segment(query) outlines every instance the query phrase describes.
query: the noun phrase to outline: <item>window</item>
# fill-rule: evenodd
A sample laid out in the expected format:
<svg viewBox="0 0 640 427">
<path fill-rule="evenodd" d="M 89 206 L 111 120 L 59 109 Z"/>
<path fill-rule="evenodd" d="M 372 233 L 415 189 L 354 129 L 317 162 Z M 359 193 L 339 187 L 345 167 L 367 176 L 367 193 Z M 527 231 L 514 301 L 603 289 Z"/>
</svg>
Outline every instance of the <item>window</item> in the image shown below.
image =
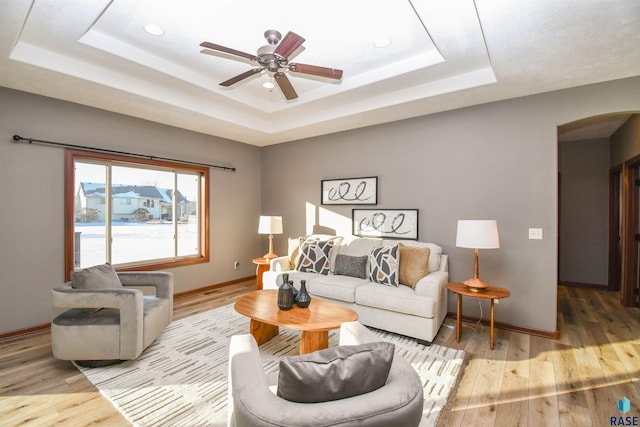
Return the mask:
<svg viewBox="0 0 640 427">
<path fill-rule="evenodd" d="M 67 278 L 72 270 L 108 262 L 123 269 L 166 268 L 209 261 L 208 234 L 208 191 L 209 169 L 204 167 L 68 149 L 66 154 L 65 179 L 65 260 Z"/>
</svg>

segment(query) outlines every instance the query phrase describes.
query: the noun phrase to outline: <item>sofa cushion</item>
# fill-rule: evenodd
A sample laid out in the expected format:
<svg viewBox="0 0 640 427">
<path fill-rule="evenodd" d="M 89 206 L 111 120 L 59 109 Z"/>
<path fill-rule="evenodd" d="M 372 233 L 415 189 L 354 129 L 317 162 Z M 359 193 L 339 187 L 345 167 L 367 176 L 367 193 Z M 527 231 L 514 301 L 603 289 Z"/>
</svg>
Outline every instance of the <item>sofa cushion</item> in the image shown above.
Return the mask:
<svg viewBox="0 0 640 427">
<path fill-rule="evenodd" d="M 316 275 L 307 282 L 308 290 L 312 295 L 351 303 L 355 302 L 355 291 L 358 287 L 371 283 L 366 279 L 362 279 L 354 277 L 337 275 Z"/>
<path fill-rule="evenodd" d="M 409 240 L 402 240 L 401 242 L 407 246 L 416 247 L 428 247 L 430 250 L 429 264 L 429 268 L 428 272 L 432 272 L 440 270 L 440 264 L 442 252 L 442 248 L 435 244 Z M 388 239 L 384 239 L 382 244 L 386 246 L 400 243 L 400 240 Z"/>
<path fill-rule="evenodd" d="M 289 401 L 305 403 L 315 403 L 342 399 L 367 393 L 382 387 L 387 380 L 393 359 L 395 346 L 391 343 L 385 342 L 374 342 L 363 344 L 334 347 L 299 356 L 285 356 L 280 359 L 278 381 L 277 395 Z"/>
<path fill-rule="evenodd" d="M 399 243 L 400 258 L 399 259 L 399 283 L 405 285 L 409 286 L 414 289 L 418 281 L 428 274 L 428 264 L 430 253 L 430 249 L 427 247 L 415 247 L 407 246 L 403 243 Z"/>
<path fill-rule="evenodd" d="M 369 283 L 355 289 L 355 303 L 361 305 L 406 314 L 427 318 L 432 318 L 437 315 L 436 300 L 430 297 L 416 294 L 414 290 L 406 286 L 400 286 L 396 288 Z"/>
<path fill-rule="evenodd" d="M 373 282 L 385 285 L 397 287 L 398 283 L 399 251 L 399 247 L 398 244 L 393 246 L 383 246 L 374 249 L 369 256 L 370 270 L 369 278 Z"/>
<path fill-rule="evenodd" d="M 382 246 L 382 242 L 380 239 L 366 238 L 356 238 L 342 245 L 339 249 L 339 253 L 342 254 L 352 256 L 367 256 L 376 248 Z"/>
<path fill-rule="evenodd" d="M 119 279 L 115 270 L 110 264 L 106 263 L 107 264 L 98 265 L 81 270 L 71 272 L 71 286 L 76 289 L 107 289 L 122 288 L 122 284 Z"/>
<path fill-rule="evenodd" d="M 366 269 L 368 257 L 367 255 L 357 257 L 341 254 L 337 254 L 335 264 L 335 268 L 334 273 L 337 275 L 342 275 L 361 278 L 362 279 L 366 279 L 367 275 L 367 270 Z"/>
</svg>

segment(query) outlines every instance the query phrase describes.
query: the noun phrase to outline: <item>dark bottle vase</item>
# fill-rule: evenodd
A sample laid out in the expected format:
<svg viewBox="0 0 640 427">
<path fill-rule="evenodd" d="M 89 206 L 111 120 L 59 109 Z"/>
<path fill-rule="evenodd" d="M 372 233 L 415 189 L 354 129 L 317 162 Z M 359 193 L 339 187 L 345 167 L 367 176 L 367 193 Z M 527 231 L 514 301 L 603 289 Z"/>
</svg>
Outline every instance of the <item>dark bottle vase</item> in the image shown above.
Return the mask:
<svg viewBox="0 0 640 427">
<path fill-rule="evenodd" d="M 297 296 L 298 292 L 298 290 L 293 285 L 293 281 L 290 281 L 289 279 L 289 275 L 288 273 L 284 273 L 282 274 L 283 284 L 286 283 L 287 283 L 291 284 L 293 292 L 294 298 L 294 303 L 295 301 L 295 297 Z"/>
<path fill-rule="evenodd" d="M 306 282 L 305 280 L 301 280 L 301 285 L 300 290 L 297 295 L 296 298 L 296 302 L 299 308 L 307 308 L 309 305 L 311 301 L 311 297 L 306 288 Z"/>
<path fill-rule="evenodd" d="M 294 298 L 292 282 L 284 282 L 279 288 L 278 293 L 277 304 L 280 310 L 288 310 L 292 308 L 295 301 Z"/>
</svg>

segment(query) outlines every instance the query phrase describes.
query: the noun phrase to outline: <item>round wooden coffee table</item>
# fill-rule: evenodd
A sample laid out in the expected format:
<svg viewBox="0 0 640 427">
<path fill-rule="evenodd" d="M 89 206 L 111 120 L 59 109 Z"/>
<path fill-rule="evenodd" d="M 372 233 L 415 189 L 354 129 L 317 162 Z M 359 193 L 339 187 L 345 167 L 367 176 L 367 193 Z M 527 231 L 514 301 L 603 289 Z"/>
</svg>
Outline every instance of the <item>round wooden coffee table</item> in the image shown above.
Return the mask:
<svg viewBox="0 0 640 427">
<path fill-rule="evenodd" d="M 291 310 L 280 310 L 277 305 L 277 290 L 257 290 L 244 295 L 238 299 L 234 306 L 237 312 L 250 318 L 250 332 L 259 346 L 279 334 L 279 327 L 293 329 L 302 331 L 300 342 L 300 354 L 304 354 L 328 347 L 328 331 L 339 328 L 343 322 L 354 321 L 358 319 L 357 313 L 351 309 L 317 298 L 313 298 L 308 308 L 300 308 L 295 305 Z"/>
</svg>

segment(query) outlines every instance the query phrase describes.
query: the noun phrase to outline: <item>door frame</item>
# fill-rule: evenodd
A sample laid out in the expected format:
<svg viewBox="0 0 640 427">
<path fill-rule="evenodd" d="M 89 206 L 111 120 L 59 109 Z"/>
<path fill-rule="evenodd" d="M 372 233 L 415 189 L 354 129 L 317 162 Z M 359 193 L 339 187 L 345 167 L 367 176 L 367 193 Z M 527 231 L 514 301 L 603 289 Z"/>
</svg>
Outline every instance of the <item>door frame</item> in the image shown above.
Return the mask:
<svg viewBox="0 0 640 427">
<path fill-rule="evenodd" d="M 624 162 L 622 173 L 622 213 L 622 228 L 623 232 L 622 237 L 622 276 L 620 294 L 620 300 L 624 306 L 636 306 L 637 302 L 637 296 L 634 292 L 638 285 L 638 240 L 636 240 L 636 235 L 640 234 L 639 229 L 639 198 L 639 188 L 637 182 L 640 177 L 640 155 Z"/>
<path fill-rule="evenodd" d="M 622 181 L 623 165 L 621 164 L 609 170 L 609 253 L 608 276 L 608 282 L 607 289 L 610 291 L 619 291 L 621 287 L 622 269 L 622 252 L 621 247 L 622 233 L 621 224 L 622 204 L 623 204 L 621 187 Z"/>
</svg>

